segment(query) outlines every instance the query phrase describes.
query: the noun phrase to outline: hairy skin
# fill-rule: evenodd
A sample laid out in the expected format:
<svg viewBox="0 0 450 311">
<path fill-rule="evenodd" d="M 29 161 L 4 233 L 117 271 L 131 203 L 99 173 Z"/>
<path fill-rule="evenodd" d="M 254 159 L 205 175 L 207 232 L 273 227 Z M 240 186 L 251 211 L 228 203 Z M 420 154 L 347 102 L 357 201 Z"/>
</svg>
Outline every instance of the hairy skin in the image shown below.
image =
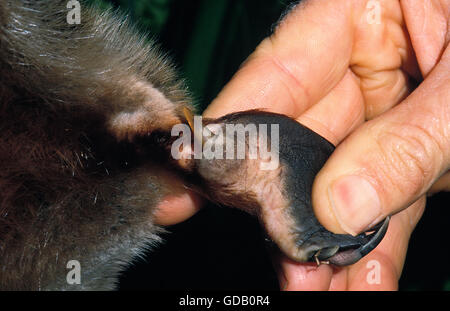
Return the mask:
<svg viewBox="0 0 450 311">
<path fill-rule="evenodd" d="M 158 154 L 165 151 L 159 140 L 171 134 L 164 133 L 184 118 L 180 110 L 190 101 L 182 83 L 175 75 L 167 60 L 154 45 L 146 43 L 124 19 L 109 12 L 104 13 L 82 6 L 83 24 L 70 26 L 66 21 L 66 1 L 14 1 L 0 2 L 0 101 L 1 105 L 0 122 L 0 194 L 0 289 L 74 289 L 66 283 L 67 262 L 74 259 L 80 261 L 83 283 L 75 289 L 114 289 L 117 273 L 135 256 L 160 241 L 156 234 L 162 230 L 153 223 L 155 208 L 176 201 L 182 183 L 179 177 L 161 167 Z"/>
</svg>

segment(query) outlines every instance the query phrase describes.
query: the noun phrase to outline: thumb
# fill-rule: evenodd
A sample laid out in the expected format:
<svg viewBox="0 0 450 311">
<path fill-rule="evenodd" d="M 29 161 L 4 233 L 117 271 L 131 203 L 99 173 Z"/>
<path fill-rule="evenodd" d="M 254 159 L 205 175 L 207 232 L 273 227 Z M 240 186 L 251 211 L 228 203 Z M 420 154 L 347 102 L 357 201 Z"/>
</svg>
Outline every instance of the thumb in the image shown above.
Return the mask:
<svg viewBox="0 0 450 311">
<path fill-rule="evenodd" d="M 364 124 L 339 146 L 318 175 L 313 188 L 313 205 L 319 221 L 331 231 L 339 233 L 346 232 L 354 235 L 368 229 L 389 215 L 400 211 L 414 202 L 429 189 L 434 182 L 450 168 L 450 106 L 448 102 L 450 95 L 450 51 L 448 47 L 440 62 L 421 85 L 401 104 L 375 119 Z"/>
</svg>

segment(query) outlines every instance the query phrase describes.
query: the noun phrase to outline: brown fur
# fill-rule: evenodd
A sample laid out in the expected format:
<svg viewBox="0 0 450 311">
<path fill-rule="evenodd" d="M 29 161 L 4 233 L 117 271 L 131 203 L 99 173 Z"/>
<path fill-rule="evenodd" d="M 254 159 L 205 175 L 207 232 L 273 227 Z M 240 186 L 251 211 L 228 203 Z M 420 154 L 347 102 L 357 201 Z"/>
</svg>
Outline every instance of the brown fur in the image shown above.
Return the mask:
<svg viewBox="0 0 450 311">
<path fill-rule="evenodd" d="M 125 19 L 111 12 L 101 13 L 82 4 L 82 25 L 67 25 L 66 20 L 66 0 L 41 1 L 12 0 L 0 2 L 0 289 L 113 289 L 118 272 L 136 255 L 159 240 L 157 233 L 161 230 L 151 223 L 153 208 L 169 190 L 162 177 L 165 173 L 157 159 L 151 159 L 162 138 L 166 138 L 168 129 L 181 121 L 181 109 L 189 100 L 183 84 L 175 75 L 168 61 L 154 45 L 146 42 L 145 36 L 138 35 Z M 66 281 L 68 260 L 77 260 L 81 262 L 82 281 L 80 286 L 68 285 Z"/>
</svg>

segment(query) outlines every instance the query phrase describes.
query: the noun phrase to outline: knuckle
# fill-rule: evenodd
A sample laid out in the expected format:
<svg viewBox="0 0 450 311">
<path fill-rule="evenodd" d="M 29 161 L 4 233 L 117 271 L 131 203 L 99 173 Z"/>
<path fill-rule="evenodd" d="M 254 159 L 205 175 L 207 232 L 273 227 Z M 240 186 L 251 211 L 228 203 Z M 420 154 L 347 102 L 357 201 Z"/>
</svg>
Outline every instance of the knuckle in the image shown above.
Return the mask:
<svg viewBox="0 0 450 311">
<path fill-rule="evenodd" d="M 443 161 L 443 156 L 439 144 L 427 130 L 419 126 L 407 124 L 399 124 L 382 131 L 376 138 L 383 161 L 386 166 L 383 170 L 385 176 L 389 176 L 392 185 L 394 186 L 402 193 L 409 196 L 416 196 L 422 193 L 429 186 L 436 175 L 437 175 Z"/>
</svg>

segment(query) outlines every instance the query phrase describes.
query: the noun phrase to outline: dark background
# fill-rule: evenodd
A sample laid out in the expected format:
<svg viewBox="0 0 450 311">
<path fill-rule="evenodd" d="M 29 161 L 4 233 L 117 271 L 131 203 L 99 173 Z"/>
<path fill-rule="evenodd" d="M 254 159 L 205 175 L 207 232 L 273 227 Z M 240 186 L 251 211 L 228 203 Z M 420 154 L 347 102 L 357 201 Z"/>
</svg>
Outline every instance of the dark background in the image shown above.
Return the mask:
<svg viewBox="0 0 450 311">
<path fill-rule="evenodd" d="M 208 105 L 262 39 L 270 34 L 273 25 L 290 4 L 290 1 L 272 0 L 89 0 L 102 8 L 115 7 L 129 15 L 149 37 L 157 40 L 173 59 L 193 95 L 199 113 Z M 164 235 L 165 243 L 146 257 L 138 260 L 121 276 L 120 289 L 278 289 L 278 283 L 262 239 L 259 224 L 251 217 L 239 211 L 210 205 L 186 222 L 169 228 L 169 233 Z M 429 199 L 425 213 L 412 236 L 407 258 L 400 283 L 400 290 L 450 290 L 450 248 L 446 226 L 450 225 L 450 193 L 442 193 Z"/>
</svg>

